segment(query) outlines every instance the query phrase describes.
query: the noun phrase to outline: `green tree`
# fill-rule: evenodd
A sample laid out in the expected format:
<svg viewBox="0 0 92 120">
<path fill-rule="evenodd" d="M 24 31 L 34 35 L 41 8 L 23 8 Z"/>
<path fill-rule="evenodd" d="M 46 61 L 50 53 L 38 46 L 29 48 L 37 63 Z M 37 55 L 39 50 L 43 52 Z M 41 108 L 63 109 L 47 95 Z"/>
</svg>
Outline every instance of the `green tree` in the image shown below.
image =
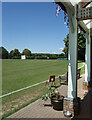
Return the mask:
<svg viewBox="0 0 92 120">
<path fill-rule="evenodd" d="M 13 50 L 11 50 L 9 54 L 9 57 L 10 59 L 13 58 Z"/>
<path fill-rule="evenodd" d="M 78 36 L 78 59 L 81 60 L 85 60 L 85 51 L 86 45 L 86 41 L 85 37 L 83 33 L 79 33 Z"/>
<path fill-rule="evenodd" d="M 82 32 L 78 34 L 78 59 L 81 60 L 85 60 L 85 49 L 86 43 L 85 45 L 86 41 L 86 40 L 83 33 Z M 69 44 L 69 33 L 65 39 L 64 38 L 65 48 L 63 49 L 63 53 L 64 52 L 66 57 L 68 58 L 68 54 Z"/>
<path fill-rule="evenodd" d="M 66 54 L 62 53 L 58 55 L 58 58 L 64 58 L 66 56 L 64 55 Z"/>
<path fill-rule="evenodd" d="M 9 53 L 8 52 L 4 47 L 0 47 L 0 59 L 8 59 L 8 55 Z"/>
<path fill-rule="evenodd" d="M 15 56 L 20 56 L 20 53 L 18 49 L 13 49 L 15 50 L 11 51 L 12 55 Z"/>
<path fill-rule="evenodd" d="M 64 38 L 65 47 L 62 51 L 65 53 L 65 57 L 68 58 L 68 54 L 69 44 L 69 35 L 68 33 L 65 39 Z"/>
<path fill-rule="evenodd" d="M 31 51 L 27 49 L 24 49 L 22 53 L 22 55 L 30 56 L 31 55 Z"/>
</svg>

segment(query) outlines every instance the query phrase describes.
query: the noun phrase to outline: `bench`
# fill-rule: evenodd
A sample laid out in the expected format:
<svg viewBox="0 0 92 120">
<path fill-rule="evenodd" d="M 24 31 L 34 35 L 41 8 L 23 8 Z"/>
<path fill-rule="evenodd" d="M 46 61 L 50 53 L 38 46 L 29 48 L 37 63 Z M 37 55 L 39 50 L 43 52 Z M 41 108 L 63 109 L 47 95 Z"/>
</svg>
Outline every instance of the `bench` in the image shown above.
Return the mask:
<svg viewBox="0 0 92 120">
<path fill-rule="evenodd" d="M 66 80 L 67 85 L 68 83 L 68 72 L 66 72 L 65 76 L 63 76 L 59 75 L 59 79 L 60 85 L 62 80 Z"/>
<path fill-rule="evenodd" d="M 80 78 L 80 74 L 81 68 L 77 69 L 77 77 Z"/>
<path fill-rule="evenodd" d="M 59 75 L 59 79 L 60 83 L 60 85 L 62 80 L 66 80 L 67 85 L 68 83 L 68 72 L 66 72 L 65 76 L 63 76 Z M 77 71 L 77 78 L 80 78 L 80 74 L 81 68 L 78 68 Z"/>
</svg>

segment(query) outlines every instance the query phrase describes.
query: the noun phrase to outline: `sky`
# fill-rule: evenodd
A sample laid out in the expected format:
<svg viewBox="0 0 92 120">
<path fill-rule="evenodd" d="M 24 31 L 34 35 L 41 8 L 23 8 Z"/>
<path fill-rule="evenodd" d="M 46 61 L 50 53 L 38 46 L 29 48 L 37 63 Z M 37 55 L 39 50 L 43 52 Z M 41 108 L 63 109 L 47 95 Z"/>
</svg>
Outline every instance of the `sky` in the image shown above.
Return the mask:
<svg viewBox="0 0 92 120">
<path fill-rule="evenodd" d="M 12 50 L 17 49 L 21 52 L 26 48 L 30 50 L 31 50 L 32 53 L 55 53 L 59 54 L 61 53 L 63 48 L 64 48 L 64 39 L 69 32 L 69 30 L 64 23 L 64 13 L 61 9 L 59 16 L 57 18 L 56 15 L 56 10 L 57 6 L 55 3 L 49 2 L 4 2 L 2 5 L 2 46 L 6 48 L 9 52 Z"/>
</svg>

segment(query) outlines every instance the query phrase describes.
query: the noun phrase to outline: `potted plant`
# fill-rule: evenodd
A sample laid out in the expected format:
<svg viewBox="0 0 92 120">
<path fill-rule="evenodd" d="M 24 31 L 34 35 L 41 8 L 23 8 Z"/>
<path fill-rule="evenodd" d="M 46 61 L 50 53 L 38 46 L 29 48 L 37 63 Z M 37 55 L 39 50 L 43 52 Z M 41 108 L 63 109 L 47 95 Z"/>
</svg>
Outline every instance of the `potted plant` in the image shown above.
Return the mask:
<svg viewBox="0 0 92 120">
<path fill-rule="evenodd" d="M 46 94 L 42 96 L 42 100 L 44 100 L 44 105 L 47 105 L 45 104 L 48 99 L 51 99 L 51 96 L 55 95 L 54 94 L 54 92 L 56 88 L 51 86 L 48 86 L 48 90 L 49 90 L 47 94 L 46 92 Z"/>
<path fill-rule="evenodd" d="M 63 102 L 64 96 L 60 95 L 60 94 L 57 89 L 54 91 L 54 95 L 51 96 L 51 103 L 53 107 L 53 109 L 58 110 L 63 110 Z"/>
<path fill-rule="evenodd" d="M 51 100 L 51 104 L 53 107 L 53 109 L 58 110 L 63 110 L 63 98 L 65 98 L 61 95 L 60 94 L 58 91 L 59 90 L 54 87 L 49 86 L 48 88 L 49 92 L 46 94 L 42 96 L 42 100 L 47 101 L 49 97 Z M 45 103 L 44 105 L 46 105 Z"/>
</svg>

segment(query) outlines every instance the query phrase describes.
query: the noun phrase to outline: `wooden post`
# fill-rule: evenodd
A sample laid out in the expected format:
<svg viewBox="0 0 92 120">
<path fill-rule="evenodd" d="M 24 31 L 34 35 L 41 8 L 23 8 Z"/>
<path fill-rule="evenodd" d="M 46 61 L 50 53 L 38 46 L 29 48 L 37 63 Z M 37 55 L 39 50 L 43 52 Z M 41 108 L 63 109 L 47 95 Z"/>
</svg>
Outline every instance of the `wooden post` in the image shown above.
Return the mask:
<svg viewBox="0 0 92 120">
<path fill-rule="evenodd" d="M 91 63 L 90 68 L 90 76 L 91 88 L 92 86 L 92 32 L 91 34 L 92 30 L 91 28 L 90 30 L 91 36 L 91 42 L 90 40 L 91 44 L 90 48 L 91 46 L 90 57 L 90 65 Z"/>
<path fill-rule="evenodd" d="M 91 48 L 91 44 L 90 31 L 87 35 L 86 33 L 86 47 L 85 60 L 85 82 L 89 82 L 90 80 L 90 63 L 91 65 L 90 60 L 90 54 L 91 56 L 90 52 Z"/>
<path fill-rule="evenodd" d="M 86 33 L 86 46 L 85 59 L 85 80 L 83 82 L 83 89 L 88 90 L 88 85 L 89 87 L 92 86 L 91 77 L 91 40 L 90 29 L 88 33 Z"/>
<path fill-rule="evenodd" d="M 70 6 L 69 2 L 68 4 L 64 2 L 64 7 L 65 5 L 68 14 L 69 22 L 69 46 L 68 59 L 69 63 L 68 68 L 68 95 L 65 99 L 64 97 L 64 102 L 63 107 L 64 105 L 64 111 L 71 111 L 72 115 L 72 116 L 77 115 L 78 115 L 79 109 L 79 100 L 81 99 L 77 98 L 77 63 L 78 47 L 77 49 L 78 43 L 78 28 L 77 13 L 76 15 L 77 11 L 77 7 L 75 6 L 71 8 L 73 9 L 70 9 L 69 4 Z"/>
<path fill-rule="evenodd" d="M 68 98 L 74 98 L 72 99 L 77 98 L 77 46 L 78 42 L 77 44 L 78 40 L 78 26 L 76 16 L 76 7 L 74 7 L 75 11 L 75 14 L 71 14 L 70 10 L 69 12 L 68 10 L 69 14 L 68 12 L 69 21 L 71 17 L 73 19 L 71 20 L 73 21 L 69 22 L 70 27 L 69 25 L 69 52 L 68 57 L 69 61 L 68 70 Z M 72 27 L 74 27 L 74 29 L 72 32 Z M 70 23 L 72 22 L 72 24 Z"/>
</svg>

